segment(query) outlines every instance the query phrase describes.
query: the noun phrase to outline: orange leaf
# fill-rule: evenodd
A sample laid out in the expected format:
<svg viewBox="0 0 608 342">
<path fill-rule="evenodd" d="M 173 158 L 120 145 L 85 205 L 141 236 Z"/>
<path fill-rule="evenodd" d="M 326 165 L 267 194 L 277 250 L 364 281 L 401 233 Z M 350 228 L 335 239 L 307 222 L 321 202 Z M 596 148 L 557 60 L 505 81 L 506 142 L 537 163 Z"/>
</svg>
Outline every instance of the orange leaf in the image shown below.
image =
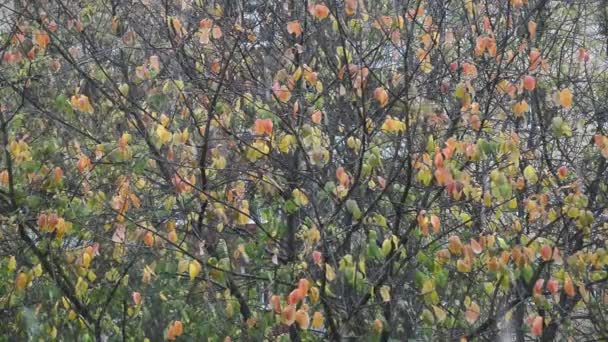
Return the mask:
<svg viewBox="0 0 608 342">
<path fill-rule="evenodd" d="M 559 283 L 558 281 L 554 279 L 550 279 L 547 283 L 547 288 L 551 294 L 554 294 L 558 292 L 559 290 Z"/>
<path fill-rule="evenodd" d="M 537 26 L 536 22 L 531 20 L 530 22 L 529 20 L 527 27 L 528 27 L 528 31 L 530 35 L 530 37 L 533 41 L 536 37 L 536 34 Z"/>
<path fill-rule="evenodd" d="M 301 293 L 299 290 L 300 289 L 294 289 L 288 296 L 288 301 L 287 299 L 288 304 L 292 305 L 296 305 L 302 298 Z"/>
<path fill-rule="evenodd" d="M 456 255 L 460 255 L 462 252 L 462 244 L 459 237 L 455 235 L 452 235 L 448 240 L 448 248 L 451 254 Z"/>
<path fill-rule="evenodd" d="M 576 294 L 576 290 L 573 283 L 572 279 L 568 276 L 567 276 L 564 282 L 564 290 L 566 294 L 570 297 L 574 297 Z"/>
<path fill-rule="evenodd" d="M 347 16 L 351 16 L 355 14 L 358 6 L 357 0 L 345 0 L 345 12 Z"/>
<path fill-rule="evenodd" d="M 544 279 L 538 279 L 535 284 L 533 290 L 533 292 L 535 296 L 539 296 L 542 295 L 542 292 L 544 284 Z"/>
<path fill-rule="evenodd" d="M 289 34 L 295 34 L 296 37 L 299 37 L 302 33 L 303 32 L 300 24 L 298 21 L 289 21 L 287 25 L 287 30 Z"/>
<path fill-rule="evenodd" d="M 431 224 L 433 228 L 433 232 L 436 234 L 439 233 L 440 225 L 440 219 L 439 217 L 435 215 L 431 215 Z"/>
<path fill-rule="evenodd" d="M 482 252 L 482 248 L 480 244 L 479 244 L 477 240 L 471 238 L 470 243 L 472 251 L 476 254 L 480 254 Z"/>
<path fill-rule="evenodd" d="M 43 49 L 45 49 L 48 44 L 50 43 L 50 39 L 49 35 L 45 31 L 35 30 L 34 30 L 33 34 L 33 38 L 34 44 L 38 46 Z"/>
<path fill-rule="evenodd" d="M 169 329 L 167 333 L 167 339 L 171 340 L 175 340 L 178 337 L 183 333 L 183 327 L 181 321 L 177 320 L 179 321 L 172 322 L 174 323 L 169 327 Z"/>
<path fill-rule="evenodd" d="M 546 244 L 541 247 L 541 252 L 540 250 L 541 257 L 544 261 L 548 261 L 551 260 L 552 252 L 552 250 L 550 246 Z"/>
<path fill-rule="evenodd" d="M 381 107 L 385 107 L 387 105 L 389 97 L 388 94 L 387 90 L 381 87 L 379 87 L 374 90 L 374 97 L 379 103 Z"/>
<path fill-rule="evenodd" d="M 562 107 L 566 108 L 570 108 L 572 105 L 573 99 L 573 95 L 571 91 L 567 88 L 562 90 L 558 93 L 558 97 L 559 103 Z"/>
<path fill-rule="evenodd" d="M 537 69 L 541 62 L 541 55 L 538 49 L 533 49 L 529 54 L 529 60 L 530 64 L 529 68 L 530 70 L 534 70 Z"/>
<path fill-rule="evenodd" d="M 540 336 L 542 335 L 543 327 L 543 317 L 541 316 L 536 316 L 533 321 L 531 331 L 534 336 Z"/>
<path fill-rule="evenodd" d="M 311 118 L 312 122 L 316 124 L 320 124 L 321 122 L 322 116 L 322 112 L 318 110 L 317 110 L 311 114 Z"/>
<path fill-rule="evenodd" d="M 298 287 L 299 294 L 301 298 L 306 297 L 308 293 L 309 287 L 309 282 L 307 279 L 303 278 L 299 280 Z"/>
<path fill-rule="evenodd" d="M 295 305 L 291 304 L 284 308 L 281 315 L 282 321 L 285 324 L 289 326 L 293 324 L 295 320 Z"/>
<path fill-rule="evenodd" d="M 378 333 L 382 332 L 383 328 L 383 322 L 381 320 L 377 319 L 373 321 L 373 330 L 377 333 Z"/>
<path fill-rule="evenodd" d="M 536 80 L 533 76 L 527 75 L 522 78 L 523 88 L 528 91 L 532 91 L 535 89 L 536 85 Z"/>
<path fill-rule="evenodd" d="M 148 247 L 152 247 L 154 244 L 154 240 L 155 240 L 153 235 L 152 232 L 147 232 L 144 237 L 144 242 Z"/>
<path fill-rule="evenodd" d="M 346 187 L 348 186 L 350 182 L 350 178 L 348 174 L 345 171 L 343 167 L 339 167 L 336 171 L 336 176 L 338 179 L 341 185 Z"/>
<path fill-rule="evenodd" d="M 264 135 L 262 134 L 271 135 L 272 133 L 273 127 L 273 123 L 271 119 L 257 119 L 254 123 L 254 132 L 258 135 Z"/>
<path fill-rule="evenodd" d="M 289 90 L 285 85 L 282 86 L 281 87 L 277 81 L 273 86 L 273 92 L 276 97 L 282 102 L 288 102 L 291 96 L 291 94 Z"/>
<path fill-rule="evenodd" d="M 329 9 L 326 5 L 322 4 L 316 4 L 318 5 L 314 5 L 312 12 L 312 13 L 317 19 L 322 20 L 328 17 L 329 13 Z"/>
<path fill-rule="evenodd" d="M 477 303 L 473 302 L 467 307 L 465 314 L 465 317 L 467 321 L 471 324 L 473 324 L 478 318 L 480 314 L 480 309 Z"/>
<path fill-rule="evenodd" d="M 304 309 L 298 309 L 295 315 L 295 320 L 300 328 L 300 329 L 305 330 L 309 328 L 310 322 L 309 316 L 307 312 L 308 311 L 302 310 Z"/>
<path fill-rule="evenodd" d="M 270 299 L 270 304 L 275 313 L 280 313 L 281 311 L 281 301 L 279 296 L 277 295 L 272 295 Z"/>
<path fill-rule="evenodd" d="M 524 115 L 522 114 L 526 112 L 529 110 L 529 106 L 527 102 L 524 100 L 520 100 L 522 101 L 517 102 L 513 105 L 513 109 L 515 116 L 520 117 Z"/>
</svg>

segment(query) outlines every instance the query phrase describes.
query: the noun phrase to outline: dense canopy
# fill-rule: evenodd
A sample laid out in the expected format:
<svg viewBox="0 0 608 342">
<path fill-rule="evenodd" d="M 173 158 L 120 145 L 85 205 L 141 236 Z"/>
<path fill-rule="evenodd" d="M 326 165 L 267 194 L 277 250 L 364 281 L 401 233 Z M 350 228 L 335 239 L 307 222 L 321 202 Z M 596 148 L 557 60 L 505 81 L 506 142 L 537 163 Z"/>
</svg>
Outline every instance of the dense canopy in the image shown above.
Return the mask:
<svg viewBox="0 0 608 342">
<path fill-rule="evenodd" d="M 387 341 L 606 340 L 608 336 L 608 0 L 65 0 L 5 0 L 0 9 L 0 340 L 181 341 Z"/>
</svg>

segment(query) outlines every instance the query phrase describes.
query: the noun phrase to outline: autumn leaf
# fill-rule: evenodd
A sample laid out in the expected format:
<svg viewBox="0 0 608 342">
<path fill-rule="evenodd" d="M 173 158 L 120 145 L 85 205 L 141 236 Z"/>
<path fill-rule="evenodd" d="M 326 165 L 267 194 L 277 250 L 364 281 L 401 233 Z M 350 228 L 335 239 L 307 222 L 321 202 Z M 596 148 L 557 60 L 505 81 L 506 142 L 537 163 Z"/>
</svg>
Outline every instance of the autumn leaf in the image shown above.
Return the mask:
<svg viewBox="0 0 608 342">
<path fill-rule="evenodd" d="M 199 275 L 202 269 L 202 267 L 200 263 L 196 260 L 191 260 L 188 266 L 188 271 L 190 279 L 193 280 Z"/>
<path fill-rule="evenodd" d="M 548 291 L 552 294 L 556 294 L 559 290 L 559 283 L 557 280 L 553 279 L 549 279 L 547 283 L 547 287 Z"/>
<path fill-rule="evenodd" d="M 317 110 L 311 114 L 311 121 L 316 124 L 321 124 L 321 121 L 323 116 L 321 111 Z"/>
<path fill-rule="evenodd" d="M 309 200 L 305 193 L 301 190 L 299 189 L 295 189 L 292 191 L 292 195 L 294 199 L 294 202 L 299 206 L 306 206 L 309 202 Z"/>
<path fill-rule="evenodd" d="M 382 286 L 379 292 L 383 302 L 388 302 L 391 300 L 390 291 L 390 287 L 386 286 Z"/>
<path fill-rule="evenodd" d="M 33 43 L 42 49 L 45 49 L 50 42 L 50 38 L 47 32 L 39 30 L 34 30 L 33 33 Z"/>
<path fill-rule="evenodd" d="M 183 326 L 181 321 L 177 320 L 172 323 L 169 328 L 167 334 L 167 339 L 170 340 L 174 340 L 178 337 L 182 335 L 183 331 Z"/>
<path fill-rule="evenodd" d="M 90 114 L 92 114 L 94 110 L 87 96 L 80 94 L 71 97 L 71 104 L 74 109 Z"/>
<path fill-rule="evenodd" d="M 313 329 L 319 329 L 323 327 L 324 321 L 324 317 L 322 313 L 317 311 L 313 315 L 312 321 L 312 325 L 311 325 Z"/>
<path fill-rule="evenodd" d="M 524 113 L 528 112 L 529 110 L 529 106 L 526 100 L 520 100 L 522 101 L 516 102 L 513 106 L 513 113 L 514 111 L 516 117 L 522 117 Z"/>
<path fill-rule="evenodd" d="M 571 278 L 567 275 L 564 281 L 564 292 L 570 297 L 574 297 L 576 294 L 576 290 L 574 286 L 574 284 Z"/>
<path fill-rule="evenodd" d="M 20 291 L 24 290 L 27 287 L 28 283 L 28 278 L 26 274 L 24 272 L 20 272 L 17 276 L 15 281 L 15 285 L 17 290 Z"/>
<path fill-rule="evenodd" d="M 295 21 L 291 21 L 287 23 L 287 30 L 289 34 L 295 34 L 296 37 L 299 37 L 302 33 L 303 32 L 299 22 L 297 20 Z"/>
<path fill-rule="evenodd" d="M 532 327 L 531 331 L 533 336 L 541 336 L 543 331 L 543 317 L 541 316 L 537 316 L 533 318 L 532 323 Z"/>
<path fill-rule="evenodd" d="M 451 254 L 456 255 L 460 255 L 462 252 L 462 244 L 459 237 L 456 235 L 452 235 L 448 240 L 448 248 Z"/>
<path fill-rule="evenodd" d="M 377 333 L 381 333 L 383 330 L 383 323 L 381 320 L 377 319 L 375 319 L 372 325 L 373 330 Z"/>
<path fill-rule="evenodd" d="M 300 329 L 305 330 L 309 328 L 310 322 L 309 316 L 307 312 L 308 311 L 302 310 L 304 309 L 300 309 L 296 311 L 295 316 L 295 320 L 297 323 Z"/>
<path fill-rule="evenodd" d="M 479 317 L 480 313 L 480 309 L 477 303 L 475 302 L 471 302 L 467 307 L 465 313 L 465 317 L 468 323 L 471 324 L 475 323 Z"/>
<path fill-rule="evenodd" d="M 274 311 L 276 313 L 280 313 L 282 312 L 281 305 L 281 301 L 279 296 L 277 295 L 272 295 L 269 302 L 270 302 L 271 307 Z"/>
<path fill-rule="evenodd" d="M 326 5 L 322 4 L 317 4 L 312 6 L 311 14 L 317 18 L 317 19 L 322 20 L 328 17 L 329 13 L 329 9 Z"/>
<path fill-rule="evenodd" d="M 292 304 L 287 306 L 282 310 L 281 317 L 283 323 L 289 326 L 293 324 L 295 322 L 296 318 L 296 309 L 295 305 Z"/>
<path fill-rule="evenodd" d="M 406 127 L 405 123 L 399 120 L 395 119 L 391 116 L 389 116 L 391 115 L 387 116 L 381 128 L 384 131 L 388 133 L 395 133 L 404 132 L 406 128 Z"/>
<path fill-rule="evenodd" d="M 345 14 L 348 16 L 354 16 L 357 10 L 358 4 L 357 0 L 345 0 Z"/>
<path fill-rule="evenodd" d="M 573 100 L 573 95 L 569 88 L 565 88 L 558 92 L 558 96 L 557 94 L 559 104 L 563 107 L 565 108 L 569 108 L 572 106 Z"/>
<path fill-rule="evenodd" d="M 443 309 L 436 305 L 434 305 L 432 306 L 435 317 L 436 317 L 438 322 L 440 323 L 444 321 L 447 317 L 447 315 L 445 311 Z"/>
<path fill-rule="evenodd" d="M 135 291 L 133 291 L 131 297 L 133 302 L 136 306 L 141 304 L 142 300 L 141 294 L 139 292 Z"/>
<path fill-rule="evenodd" d="M 143 241 L 144 239 L 144 244 L 149 247 L 151 247 L 153 246 L 155 242 L 155 238 L 152 232 L 147 232 L 144 236 Z"/>
<path fill-rule="evenodd" d="M 527 75 L 526 75 L 522 78 L 523 88 L 528 91 L 532 91 L 535 89 L 536 85 L 536 80 L 533 76 Z"/>
<path fill-rule="evenodd" d="M 536 38 L 537 25 L 535 21 L 531 20 L 530 20 L 527 25 L 529 35 L 532 40 L 535 40 Z"/>
<path fill-rule="evenodd" d="M 291 93 L 288 88 L 284 85 L 280 86 L 278 82 L 275 82 L 273 86 L 273 92 L 276 97 L 283 103 L 288 102 L 291 97 Z"/>
<path fill-rule="evenodd" d="M 387 105 L 389 97 L 386 89 L 379 87 L 374 90 L 374 98 L 379 102 L 380 106 L 380 107 L 384 107 Z"/>
<path fill-rule="evenodd" d="M 256 119 L 254 123 L 254 130 L 255 134 L 260 135 L 266 134 L 267 135 L 271 135 L 273 130 L 273 123 L 271 119 Z"/>
</svg>

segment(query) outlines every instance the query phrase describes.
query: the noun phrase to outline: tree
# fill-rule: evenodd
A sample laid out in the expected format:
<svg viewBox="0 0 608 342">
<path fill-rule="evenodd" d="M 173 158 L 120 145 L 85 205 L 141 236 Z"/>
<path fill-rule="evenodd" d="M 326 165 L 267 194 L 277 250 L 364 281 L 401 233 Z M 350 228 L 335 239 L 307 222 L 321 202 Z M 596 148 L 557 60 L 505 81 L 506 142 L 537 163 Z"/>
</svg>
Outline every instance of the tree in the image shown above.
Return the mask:
<svg viewBox="0 0 608 342">
<path fill-rule="evenodd" d="M 351 0 L 299 1 L 37 0 L 3 5 L 0 81 L 0 132 L 2 148 L 0 180 L 0 327 L 5 339 L 114 340 L 394 340 L 599 339 L 608 339 L 607 316 L 608 142 L 608 58 L 608 5 L 605 0 L 571 1 L 525 0 Z"/>
</svg>

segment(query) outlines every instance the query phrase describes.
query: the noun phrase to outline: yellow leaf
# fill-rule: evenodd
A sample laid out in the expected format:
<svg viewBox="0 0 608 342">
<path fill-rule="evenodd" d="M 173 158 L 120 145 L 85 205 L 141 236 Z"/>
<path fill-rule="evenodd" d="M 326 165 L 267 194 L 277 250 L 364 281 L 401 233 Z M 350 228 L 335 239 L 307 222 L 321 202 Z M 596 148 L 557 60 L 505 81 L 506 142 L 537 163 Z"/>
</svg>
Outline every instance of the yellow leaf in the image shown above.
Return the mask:
<svg viewBox="0 0 608 342">
<path fill-rule="evenodd" d="M 295 140 L 293 135 L 288 135 L 285 135 L 280 139 L 279 144 L 279 150 L 284 153 L 285 153 L 289 152 L 290 146 L 293 144 L 294 140 Z"/>
<path fill-rule="evenodd" d="M 319 289 L 320 288 L 316 287 L 313 286 L 310 290 L 310 295 L 309 297 L 312 303 L 314 304 L 318 302 L 320 294 Z M 314 317 L 313 318 L 314 320 Z"/>
<path fill-rule="evenodd" d="M 189 275 L 191 280 L 195 279 L 201 271 L 202 268 L 200 263 L 198 261 L 194 260 L 193 260 L 191 261 L 190 262 L 188 268 Z"/>
<path fill-rule="evenodd" d="M 25 289 L 28 283 L 28 279 L 27 275 L 23 272 L 20 272 L 17 277 L 15 283 L 17 290 L 19 290 L 20 291 Z"/>
<path fill-rule="evenodd" d="M 457 271 L 463 273 L 467 273 L 471 271 L 471 267 L 472 267 L 470 259 L 466 258 L 464 259 L 459 259 L 457 262 Z"/>
<path fill-rule="evenodd" d="M 159 139 L 159 142 L 163 145 L 171 141 L 172 139 L 172 135 L 170 131 L 165 128 L 162 124 L 158 124 L 156 128 L 156 134 Z"/>
<path fill-rule="evenodd" d="M 331 282 L 332 281 L 335 279 L 336 275 L 334 269 L 329 264 L 325 264 L 325 276 L 327 280 Z"/>
<path fill-rule="evenodd" d="M 446 315 L 445 311 L 438 306 L 436 305 L 432 305 L 433 311 L 436 317 L 438 322 L 441 322 L 445 320 L 446 319 Z"/>
<path fill-rule="evenodd" d="M 323 325 L 324 321 L 324 317 L 322 313 L 317 311 L 313 314 L 312 323 L 312 328 L 316 329 L 320 329 Z"/>
<path fill-rule="evenodd" d="M 292 191 L 292 195 L 294 198 L 294 202 L 299 206 L 306 206 L 309 202 L 309 200 L 305 193 L 303 192 L 299 189 L 295 189 Z"/>
<path fill-rule="evenodd" d="M 88 253 L 86 252 L 82 254 L 82 267 L 87 268 L 89 267 L 92 259 L 91 255 Z"/>
<path fill-rule="evenodd" d="M 242 225 L 246 225 L 249 221 L 249 205 L 247 200 L 243 200 L 241 204 L 242 208 L 241 207 L 240 212 L 237 213 L 237 224 Z"/>
<path fill-rule="evenodd" d="M 422 287 L 421 294 L 424 295 L 433 291 L 434 289 L 434 284 L 432 280 L 433 279 L 429 279 L 425 280 Z"/>
<path fill-rule="evenodd" d="M 43 271 L 42 272 L 42 268 L 41 264 L 38 264 L 33 268 L 34 274 L 36 277 L 40 277 L 41 276 Z"/>
<path fill-rule="evenodd" d="M 16 258 L 13 256 L 12 255 L 9 259 L 8 266 L 8 271 L 11 272 L 15 270 L 16 268 Z"/>
<path fill-rule="evenodd" d="M 301 78 L 302 74 L 302 67 L 298 66 L 298 67 L 295 71 L 293 75 L 293 77 L 294 81 L 298 81 Z"/>
<path fill-rule="evenodd" d="M 178 263 L 178 268 L 177 266 L 178 272 L 179 273 L 185 273 L 188 269 L 188 264 L 189 266 L 188 260 L 184 259 L 181 259 Z"/>
<path fill-rule="evenodd" d="M 82 112 L 92 114 L 94 110 L 90 102 L 88 97 L 84 95 L 76 95 L 72 96 L 70 101 L 73 108 Z"/>
<path fill-rule="evenodd" d="M 405 123 L 401 121 L 390 116 L 387 116 L 381 128 L 384 131 L 390 133 L 396 133 L 405 131 L 406 127 Z"/>
<path fill-rule="evenodd" d="M 382 298 L 383 302 L 389 302 L 391 299 L 390 293 L 390 289 L 389 287 L 385 285 L 380 288 L 380 294 Z"/>
</svg>

